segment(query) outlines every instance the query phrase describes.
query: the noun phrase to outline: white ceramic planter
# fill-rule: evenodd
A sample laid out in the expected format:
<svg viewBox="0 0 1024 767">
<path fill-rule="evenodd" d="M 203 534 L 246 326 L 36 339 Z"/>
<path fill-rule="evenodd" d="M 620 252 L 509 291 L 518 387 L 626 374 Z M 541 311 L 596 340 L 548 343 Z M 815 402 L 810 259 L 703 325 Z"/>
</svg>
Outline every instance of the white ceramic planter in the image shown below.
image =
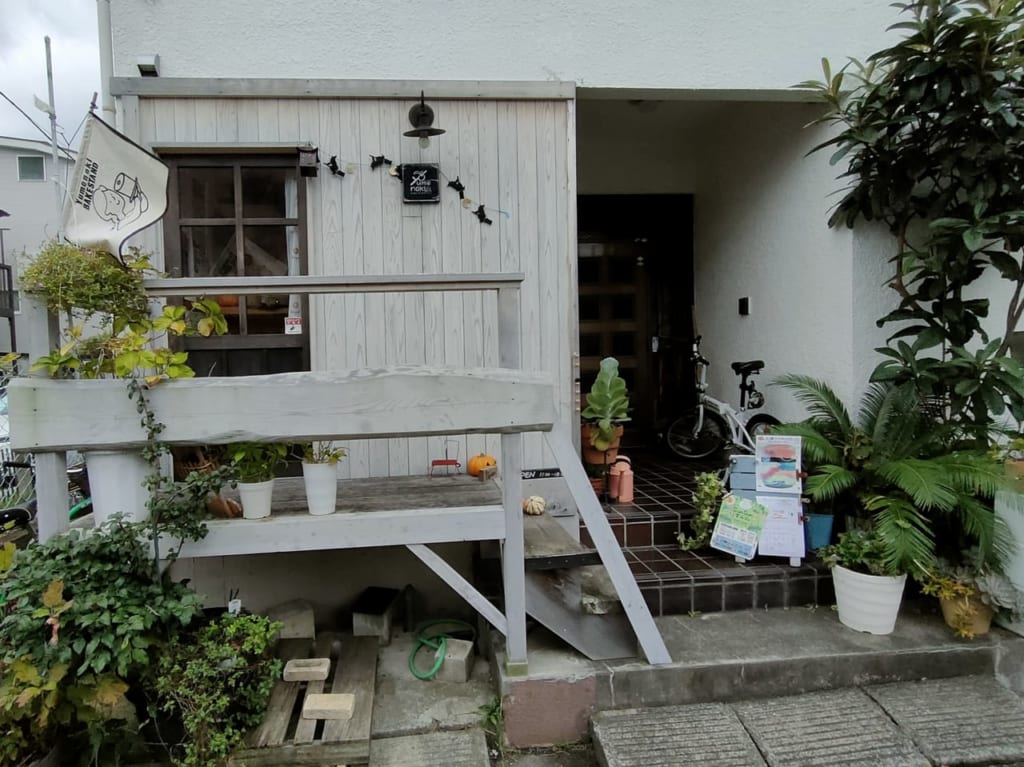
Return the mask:
<svg viewBox="0 0 1024 767">
<path fill-rule="evenodd" d="M 271 504 L 274 480 L 273 479 L 262 482 L 250 483 L 238 482 L 238 488 L 244 519 L 258 519 L 270 516 L 271 512 Z"/>
<path fill-rule="evenodd" d="M 129 521 L 141 522 L 150 518 L 147 504 L 149 495 L 144 482 L 151 472 L 151 468 L 138 451 L 103 451 L 84 452 L 95 525 L 98 527 L 108 520 L 111 515 L 122 512 Z"/>
<path fill-rule="evenodd" d="M 882 635 L 891 633 L 894 629 L 906 580 L 906 574 L 896 577 L 867 575 L 838 566 L 832 568 L 832 573 L 840 622 L 854 630 Z"/>
<path fill-rule="evenodd" d="M 336 509 L 337 489 L 338 480 L 337 471 L 337 464 L 327 463 L 307 463 L 302 464 L 307 503 L 310 515 L 324 515 L 333 513 Z"/>
</svg>

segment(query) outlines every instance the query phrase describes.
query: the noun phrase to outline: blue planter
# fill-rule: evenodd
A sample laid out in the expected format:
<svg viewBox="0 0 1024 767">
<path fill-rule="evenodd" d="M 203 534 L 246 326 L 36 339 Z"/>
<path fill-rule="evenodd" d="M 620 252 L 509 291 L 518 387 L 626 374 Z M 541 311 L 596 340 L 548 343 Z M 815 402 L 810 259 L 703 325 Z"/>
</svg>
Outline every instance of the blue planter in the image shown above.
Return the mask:
<svg viewBox="0 0 1024 767">
<path fill-rule="evenodd" d="M 806 549 L 810 551 L 829 545 L 831 541 L 833 522 L 833 516 L 821 514 L 805 514 L 804 526 Z"/>
</svg>

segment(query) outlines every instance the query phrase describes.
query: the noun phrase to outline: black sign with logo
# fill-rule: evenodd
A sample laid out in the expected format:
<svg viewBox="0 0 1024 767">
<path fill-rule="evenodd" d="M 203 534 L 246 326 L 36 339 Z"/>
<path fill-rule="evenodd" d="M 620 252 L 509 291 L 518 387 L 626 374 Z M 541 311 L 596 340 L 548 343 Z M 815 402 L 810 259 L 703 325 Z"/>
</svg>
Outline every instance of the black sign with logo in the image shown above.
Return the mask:
<svg viewBox="0 0 1024 767">
<path fill-rule="evenodd" d="M 402 174 L 404 201 L 411 203 L 435 203 L 439 201 L 440 195 L 439 169 L 437 164 L 402 164 Z"/>
</svg>

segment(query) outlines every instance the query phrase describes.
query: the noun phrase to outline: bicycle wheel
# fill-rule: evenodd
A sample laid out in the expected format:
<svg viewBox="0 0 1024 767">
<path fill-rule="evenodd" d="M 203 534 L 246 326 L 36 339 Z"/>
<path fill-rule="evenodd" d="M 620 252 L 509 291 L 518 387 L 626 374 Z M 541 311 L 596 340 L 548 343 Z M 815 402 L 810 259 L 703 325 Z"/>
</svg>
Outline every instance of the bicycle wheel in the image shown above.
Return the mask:
<svg viewBox="0 0 1024 767">
<path fill-rule="evenodd" d="M 756 437 L 760 435 L 767 435 L 771 432 L 771 428 L 780 424 L 779 420 L 772 416 L 767 414 L 759 414 L 752 417 L 746 424 L 746 429 L 752 440 L 756 441 Z"/>
<path fill-rule="evenodd" d="M 722 449 L 727 442 L 729 431 L 726 423 L 718 414 L 704 409 L 702 428 L 697 432 L 699 410 L 695 408 L 674 421 L 666 431 L 665 438 L 668 447 L 677 455 L 685 459 L 697 459 L 707 457 Z"/>
</svg>

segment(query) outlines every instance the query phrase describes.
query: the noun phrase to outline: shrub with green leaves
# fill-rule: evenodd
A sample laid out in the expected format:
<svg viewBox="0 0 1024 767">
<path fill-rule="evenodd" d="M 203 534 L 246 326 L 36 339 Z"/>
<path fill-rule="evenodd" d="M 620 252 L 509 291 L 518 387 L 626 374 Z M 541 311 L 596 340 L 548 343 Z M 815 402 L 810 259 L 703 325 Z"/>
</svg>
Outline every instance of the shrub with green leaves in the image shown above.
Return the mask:
<svg viewBox="0 0 1024 767">
<path fill-rule="evenodd" d="M 114 518 L 100 530 L 79 536 L 75 530 L 19 551 L 3 585 L 7 597 L 0 610 L 0 763 L 16 764 L 27 755 L 44 751 L 61 737 L 88 740 L 88 753 L 110 760 L 109 750 L 127 747 L 131 731 L 137 729 L 135 708 L 125 695 L 152 663 L 160 647 L 200 613 L 200 599 L 182 584 L 153 579 L 152 563 L 139 540 L 140 528 Z"/>
<path fill-rule="evenodd" d="M 1024 420 L 1024 368 L 1008 355 L 1010 339 L 1024 314 L 1024 118 L 1024 4 L 1019 0 L 914 0 L 897 4 L 904 19 L 893 27 L 903 36 L 894 45 L 836 71 L 823 59 L 824 79 L 801 84 L 817 91 L 827 109 L 820 122 L 836 126 L 835 136 L 816 149 L 832 149 L 832 164 L 845 163 L 847 185 L 828 223 L 851 226 L 861 220 L 882 222 L 893 235 L 892 272 L 887 282 L 898 298 L 898 306 L 877 324 L 898 323 L 873 380 L 911 383 L 943 403 L 946 417 L 962 424 L 980 444 L 985 444 L 992 419 L 1007 412 L 1019 422 Z M 1000 337 L 989 338 L 982 323 L 989 314 L 991 290 L 979 293 L 979 280 L 988 273 L 1006 279 L 1008 301 L 995 312 L 1004 321 Z"/>
<path fill-rule="evenodd" d="M 265 713 L 271 691 L 281 672 L 281 663 L 272 653 L 281 624 L 261 616 L 224 614 L 217 620 L 173 642 L 161 656 L 156 679 L 156 689 L 160 708 L 180 717 L 188 738 L 172 754 L 175 764 L 184 767 L 205 767 L 222 764 L 247 731 L 258 725 Z"/>
</svg>

